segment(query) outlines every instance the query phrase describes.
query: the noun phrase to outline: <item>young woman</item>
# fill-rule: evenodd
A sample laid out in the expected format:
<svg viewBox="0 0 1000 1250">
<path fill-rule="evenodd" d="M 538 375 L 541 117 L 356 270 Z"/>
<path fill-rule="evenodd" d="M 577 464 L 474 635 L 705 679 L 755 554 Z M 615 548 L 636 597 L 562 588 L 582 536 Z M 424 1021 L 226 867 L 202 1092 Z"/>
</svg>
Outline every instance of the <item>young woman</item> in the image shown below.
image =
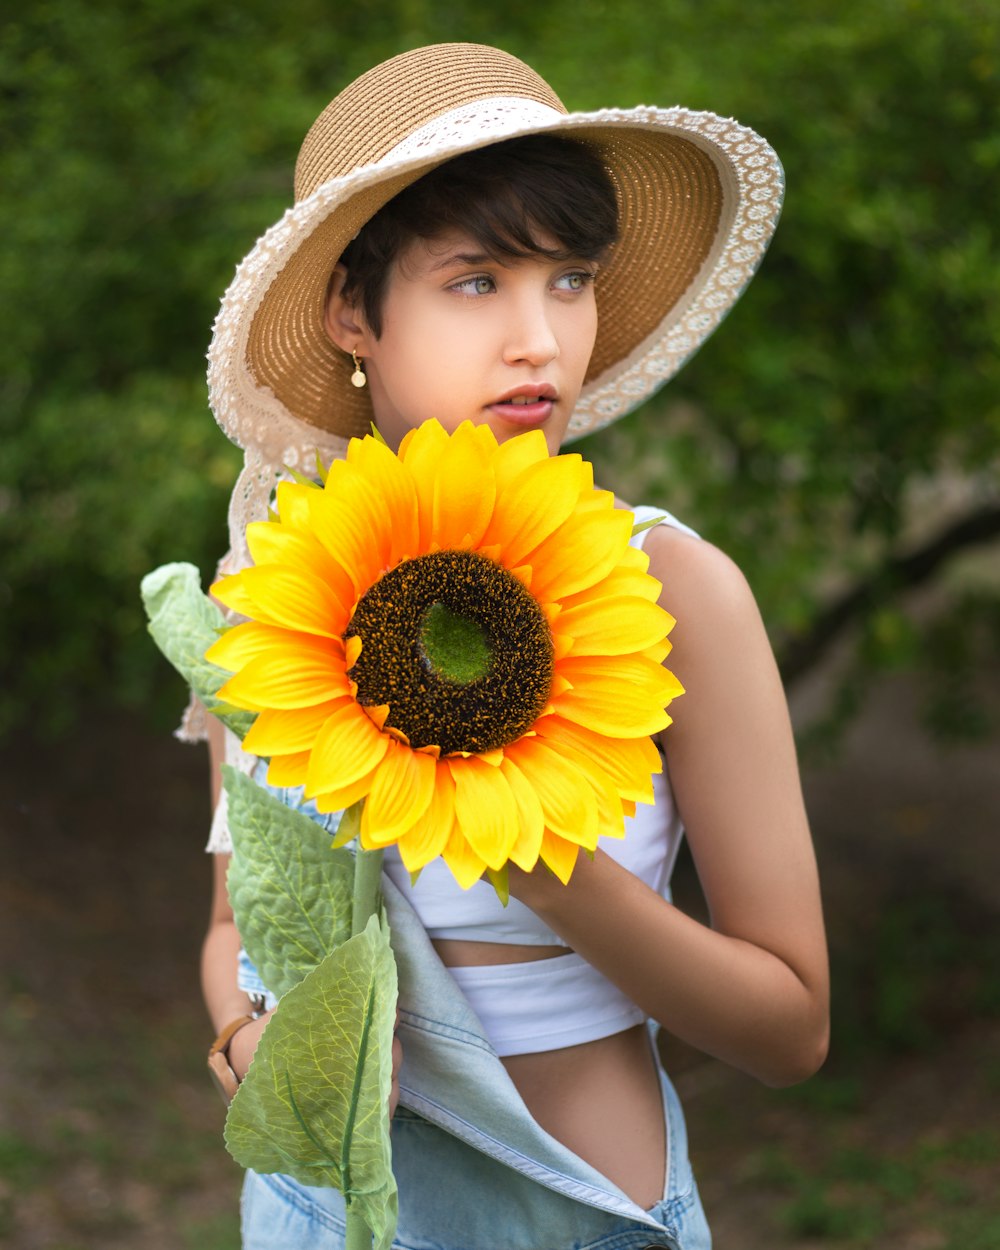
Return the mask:
<svg viewBox="0 0 1000 1250">
<path fill-rule="evenodd" d="M 566 887 L 544 870 L 511 873 L 511 905 L 503 910 L 487 883 L 462 892 L 438 860 L 412 885 L 397 856 L 387 855 L 386 892 L 401 965 L 401 1066 L 394 1092 L 393 1161 L 400 1189 L 399 1246 L 544 1250 L 664 1246 L 696 1250 L 711 1244 L 687 1157 L 682 1113 L 650 1043 L 649 1021 L 774 1086 L 805 1079 L 824 1061 L 828 1019 L 826 951 L 816 873 L 784 696 L 762 623 L 744 578 L 724 555 L 660 509 L 638 508 L 637 517 L 665 519 L 638 538 L 676 624 L 670 663 L 686 690 L 661 741 L 667 767 L 652 808 L 640 808 L 624 840 L 580 859 Z M 446 44 L 395 57 L 347 87 L 313 125 L 298 159 L 295 205 L 243 263 L 224 302 L 210 355 L 213 411 L 248 456 L 231 511 L 230 569 L 246 563 L 245 523 L 262 515 L 281 466 L 332 458 L 373 420 L 390 446 L 431 416 L 451 431 L 465 421 L 488 425 L 501 442 L 540 428 L 550 450 L 627 412 L 670 376 L 715 327 L 753 272 L 777 220 L 781 170 L 767 143 L 737 123 L 677 108 L 567 114 L 548 86 L 522 63 L 494 49 Z M 261 986 L 247 964 L 226 898 L 225 803 L 213 823 L 217 891 L 202 964 L 206 999 L 235 1083 L 245 1074 L 268 1015 L 231 1029 Z M 344 1208 L 338 1194 L 249 1173 L 244 1195 L 245 1246 L 341 1247 Z M 706 927 L 669 902 L 669 876 L 683 826 L 711 912 Z M 212 729 L 214 756 L 240 756 Z"/>
</svg>

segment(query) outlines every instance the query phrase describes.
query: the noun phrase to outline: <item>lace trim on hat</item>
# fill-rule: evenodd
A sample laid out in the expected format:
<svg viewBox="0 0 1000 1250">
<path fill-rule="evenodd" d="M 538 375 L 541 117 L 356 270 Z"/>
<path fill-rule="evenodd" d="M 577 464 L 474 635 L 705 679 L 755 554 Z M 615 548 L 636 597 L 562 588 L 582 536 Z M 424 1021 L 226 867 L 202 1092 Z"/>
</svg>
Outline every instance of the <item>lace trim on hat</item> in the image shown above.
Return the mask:
<svg viewBox="0 0 1000 1250">
<path fill-rule="evenodd" d="M 696 141 L 700 134 L 710 141 L 705 150 L 722 150 L 732 166 L 719 172 L 744 188 L 744 195 L 725 197 L 729 215 L 720 222 L 716 239 L 687 298 L 677 303 L 665 321 L 621 362 L 607 371 L 599 383 L 584 388 L 569 424 L 566 436 L 575 438 L 594 431 L 626 414 L 677 372 L 715 330 L 753 277 L 774 231 L 784 192 L 783 170 L 774 150 L 755 132 L 733 120 L 675 108 L 668 113 L 681 132 Z M 660 118 L 661 110 L 648 110 Z"/>
</svg>

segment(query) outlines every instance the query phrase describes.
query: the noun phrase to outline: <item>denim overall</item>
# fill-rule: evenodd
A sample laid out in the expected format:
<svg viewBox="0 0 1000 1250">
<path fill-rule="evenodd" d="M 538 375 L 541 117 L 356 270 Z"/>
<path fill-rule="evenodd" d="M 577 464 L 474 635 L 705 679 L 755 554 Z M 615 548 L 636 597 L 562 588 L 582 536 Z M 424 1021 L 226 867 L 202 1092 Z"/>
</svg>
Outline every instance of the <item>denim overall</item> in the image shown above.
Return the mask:
<svg viewBox="0 0 1000 1250">
<path fill-rule="evenodd" d="M 663 1198 L 646 1212 L 604 1176 L 543 1130 L 530 1114 L 467 1000 L 441 961 L 411 905 L 383 873 L 382 883 L 399 975 L 400 1037 L 403 1048 L 399 1105 L 392 1124 L 393 1169 L 399 1186 L 399 1220 L 393 1250 L 710 1250 L 711 1238 L 688 1158 L 685 1122 L 678 1098 L 666 1074 L 660 1071 L 667 1150 Z M 250 1173 L 246 1174 L 242 1203 L 243 1250 L 343 1250 L 345 1242 L 344 1203 L 337 1190 L 307 1187 L 283 1175 Z M 267 787 L 284 803 L 299 808 L 332 830 L 340 814 L 323 816 L 295 790 Z M 265 991 L 245 953 L 240 956 L 240 986 L 250 992 Z M 664 515 L 657 509 L 635 509 L 638 514 Z"/>
</svg>

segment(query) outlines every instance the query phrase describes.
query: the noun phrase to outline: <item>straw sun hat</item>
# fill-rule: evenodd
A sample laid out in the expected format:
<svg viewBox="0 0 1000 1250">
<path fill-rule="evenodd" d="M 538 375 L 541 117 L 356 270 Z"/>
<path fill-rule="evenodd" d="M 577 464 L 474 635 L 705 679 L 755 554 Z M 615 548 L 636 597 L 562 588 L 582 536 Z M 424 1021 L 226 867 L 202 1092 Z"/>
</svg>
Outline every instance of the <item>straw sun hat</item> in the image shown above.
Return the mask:
<svg viewBox="0 0 1000 1250">
<path fill-rule="evenodd" d="M 500 50 L 479 45 L 445 44 L 408 51 L 377 66 L 346 87 L 324 110 L 306 136 L 295 169 L 295 203 L 243 260 L 223 299 L 209 352 L 210 403 L 220 426 L 247 454 L 229 512 L 234 563 L 244 563 L 243 530 L 248 521 L 262 517 L 282 466 L 302 467 L 343 454 L 348 437 L 368 432 L 372 416 L 368 391 L 350 386 L 351 358 L 330 343 L 322 324 L 329 275 L 343 250 L 367 220 L 399 191 L 445 160 L 504 139 L 542 133 L 562 134 L 592 146 L 607 167 L 619 200 L 621 235 L 602 271 L 596 290 L 600 324 L 595 352 L 567 436 L 572 439 L 600 428 L 628 412 L 670 378 L 715 329 L 751 278 L 775 228 L 784 188 L 779 160 L 764 139 L 731 119 L 686 109 L 644 107 L 569 113 L 543 79 L 518 59 Z"/>
</svg>

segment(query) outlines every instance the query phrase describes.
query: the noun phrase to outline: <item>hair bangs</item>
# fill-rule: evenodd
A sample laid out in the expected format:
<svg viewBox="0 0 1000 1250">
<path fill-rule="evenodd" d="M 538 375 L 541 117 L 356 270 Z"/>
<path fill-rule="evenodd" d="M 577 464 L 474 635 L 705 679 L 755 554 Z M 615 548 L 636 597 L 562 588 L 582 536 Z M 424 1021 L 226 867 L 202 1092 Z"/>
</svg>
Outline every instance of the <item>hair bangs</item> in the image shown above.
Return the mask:
<svg viewBox="0 0 1000 1250">
<path fill-rule="evenodd" d="M 362 229 L 340 258 L 348 273 L 343 294 L 359 304 L 374 335 L 381 335 L 385 286 L 391 266 L 414 239 L 431 240 L 455 230 L 466 234 L 497 262 L 542 255 L 551 259 L 600 260 L 618 236 L 618 205 L 610 177 L 597 155 L 581 142 L 557 136 L 537 135 L 504 141 L 445 162 L 390 200 Z"/>
</svg>

